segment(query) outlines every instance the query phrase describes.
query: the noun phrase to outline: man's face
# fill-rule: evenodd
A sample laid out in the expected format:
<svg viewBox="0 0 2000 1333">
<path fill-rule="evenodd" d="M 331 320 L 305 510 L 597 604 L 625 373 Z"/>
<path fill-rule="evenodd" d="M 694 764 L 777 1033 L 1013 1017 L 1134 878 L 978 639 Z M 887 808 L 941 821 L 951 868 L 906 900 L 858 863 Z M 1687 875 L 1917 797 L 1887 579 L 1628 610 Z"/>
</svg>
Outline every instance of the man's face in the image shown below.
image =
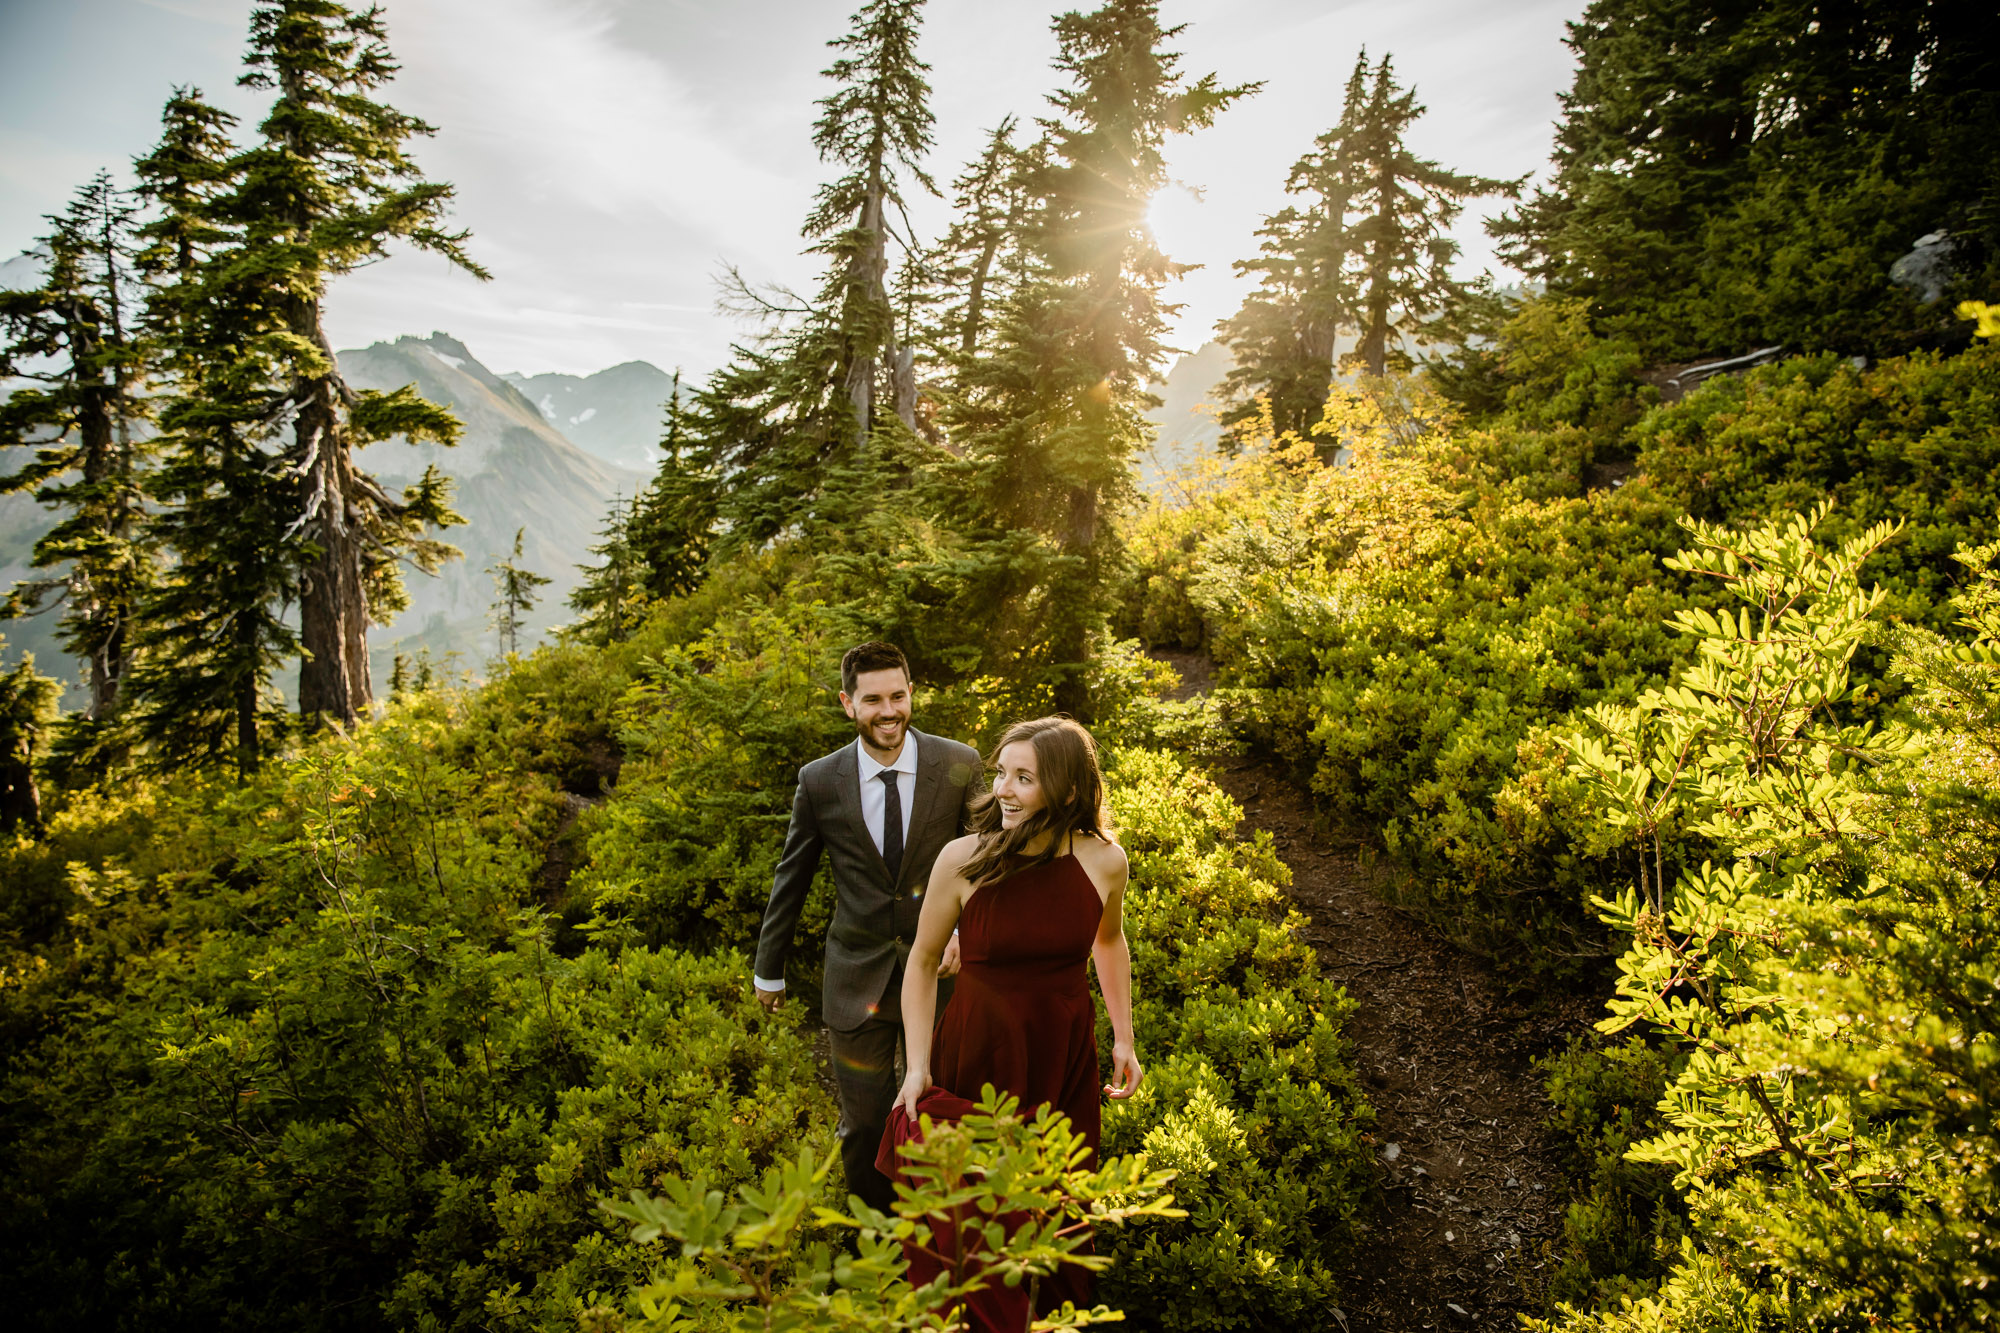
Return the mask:
<svg viewBox="0 0 2000 1333">
<path fill-rule="evenodd" d="M 910 719 L 911 705 L 910 681 L 900 668 L 857 673 L 853 694 L 842 692 L 840 698 L 846 714 L 855 721 L 858 733 L 871 750 L 892 754 L 900 749 Z"/>
</svg>

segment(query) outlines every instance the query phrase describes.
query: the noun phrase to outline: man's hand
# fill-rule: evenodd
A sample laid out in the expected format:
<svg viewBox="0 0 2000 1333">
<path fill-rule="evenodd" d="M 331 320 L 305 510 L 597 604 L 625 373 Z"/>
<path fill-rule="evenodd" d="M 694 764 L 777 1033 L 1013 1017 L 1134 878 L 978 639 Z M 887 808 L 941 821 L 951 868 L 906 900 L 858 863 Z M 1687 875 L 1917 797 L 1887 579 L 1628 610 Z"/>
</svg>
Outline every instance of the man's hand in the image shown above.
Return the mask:
<svg viewBox="0 0 2000 1333">
<path fill-rule="evenodd" d="M 960 943 L 958 933 L 954 931 L 943 950 L 937 972 L 939 979 L 955 976 L 960 970 Z"/>
<path fill-rule="evenodd" d="M 758 1002 L 767 1012 L 775 1013 L 779 1011 L 785 1000 L 786 990 L 769 990 L 752 986 Z"/>
</svg>

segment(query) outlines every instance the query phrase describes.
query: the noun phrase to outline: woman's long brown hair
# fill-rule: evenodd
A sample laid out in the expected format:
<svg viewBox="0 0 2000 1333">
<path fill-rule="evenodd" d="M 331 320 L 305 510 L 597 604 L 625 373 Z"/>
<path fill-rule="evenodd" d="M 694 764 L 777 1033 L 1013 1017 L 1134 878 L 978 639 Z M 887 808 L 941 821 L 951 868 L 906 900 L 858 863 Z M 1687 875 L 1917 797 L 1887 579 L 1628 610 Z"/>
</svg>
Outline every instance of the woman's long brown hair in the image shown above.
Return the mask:
<svg viewBox="0 0 2000 1333">
<path fill-rule="evenodd" d="M 991 789 L 974 798 L 968 825 L 979 841 L 961 871 L 975 888 L 996 882 L 1012 871 L 1007 858 L 1018 855 L 1041 834 L 1051 834 L 1047 847 L 1029 863 L 1036 866 L 1058 858 L 1073 833 L 1087 833 L 1112 842 L 1114 829 L 1105 802 L 1105 792 L 1095 742 L 1083 727 L 1067 717 L 1046 717 L 1010 724 L 990 754 L 988 764 L 997 766 L 999 755 L 1009 745 L 1026 742 L 1034 748 L 1038 779 L 1047 803 L 1012 829 L 1002 827 L 999 804 Z"/>
</svg>

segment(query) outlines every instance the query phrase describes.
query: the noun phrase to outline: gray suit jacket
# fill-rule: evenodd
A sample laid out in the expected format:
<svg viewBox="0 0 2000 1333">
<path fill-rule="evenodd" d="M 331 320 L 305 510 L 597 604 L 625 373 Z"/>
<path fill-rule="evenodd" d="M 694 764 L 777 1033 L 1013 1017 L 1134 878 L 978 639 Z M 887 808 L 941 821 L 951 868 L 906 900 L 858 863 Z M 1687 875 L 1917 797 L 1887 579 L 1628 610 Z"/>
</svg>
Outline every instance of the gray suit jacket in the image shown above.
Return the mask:
<svg viewBox="0 0 2000 1333">
<path fill-rule="evenodd" d="M 922 898 L 934 861 L 945 844 L 963 832 L 967 805 L 979 789 L 980 757 L 970 746 L 910 729 L 917 740 L 918 763 L 904 855 L 894 882 L 861 817 L 858 759 L 853 742 L 802 767 L 785 843 L 762 922 L 755 958 L 755 975 L 774 980 L 783 979 L 795 929 L 824 850 L 829 855 L 837 904 L 827 938 L 822 1013 L 827 1026 L 844 1032 L 858 1028 L 883 1002 L 888 987 L 914 940 Z M 886 1007 L 892 1015 L 897 1005 L 892 998 Z"/>
</svg>

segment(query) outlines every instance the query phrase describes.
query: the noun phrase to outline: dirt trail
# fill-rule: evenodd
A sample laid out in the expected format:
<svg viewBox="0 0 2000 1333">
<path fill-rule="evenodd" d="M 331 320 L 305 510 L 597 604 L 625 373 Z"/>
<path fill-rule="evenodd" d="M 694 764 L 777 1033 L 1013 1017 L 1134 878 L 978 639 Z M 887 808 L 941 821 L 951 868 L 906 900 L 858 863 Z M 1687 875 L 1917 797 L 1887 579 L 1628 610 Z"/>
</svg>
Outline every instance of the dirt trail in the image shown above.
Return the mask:
<svg viewBox="0 0 2000 1333">
<path fill-rule="evenodd" d="M 1539 1312 L 1547 1274 L 1541 1246 L 1559 1234 L 1565 1185 L 1542 1127 L 1548 1108 L 1531 1061 L 1595 1018 L 1595 1008 L 1580 1000 L 1533 1008 L 1509 998 L 1488 966 L 1414 923 L 1370 893 L 1356 841 L 1328 837 L 1318 828 L 1309 803 L 1275 764 L 1257 755 L 1214 766 L 1214 778 L 1245 808 L 1245 829 L 1267 829 L 1294 877 L 1291 894 L 1311 922 L 1304 932 L 1326 972 L 1361 1005 L 1349 1028 L 1357 1064 L 1380 1117 L 1375 1131 L 1381 1200 L 1341 1281 L 1342 1303 L 1326 1326 L 1350 1333 L 1416 1333 L 1420 1330 L 1515 1330 L 1517 1312 Z M 1183 676 L 1182 696 L 1208 689 L 1208 661 L 1190 654 L 1158 653 Z"/>
</svg>

